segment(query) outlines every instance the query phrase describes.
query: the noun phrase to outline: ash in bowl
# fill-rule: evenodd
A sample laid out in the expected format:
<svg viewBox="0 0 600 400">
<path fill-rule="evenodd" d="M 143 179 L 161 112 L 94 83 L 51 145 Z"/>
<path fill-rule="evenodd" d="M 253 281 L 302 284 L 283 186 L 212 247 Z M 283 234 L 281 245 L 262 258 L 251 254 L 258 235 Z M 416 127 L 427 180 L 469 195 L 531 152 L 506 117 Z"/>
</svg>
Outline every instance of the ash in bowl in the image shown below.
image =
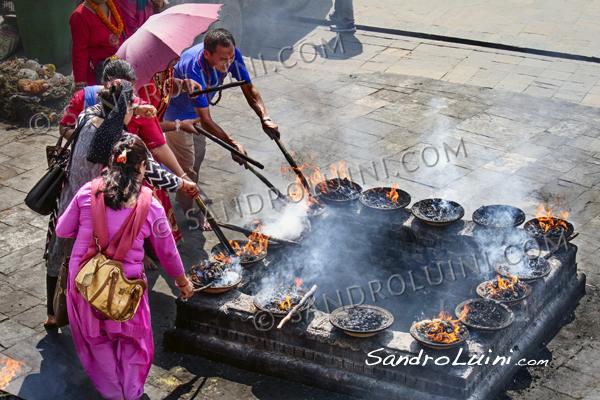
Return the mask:
<svg viewBox="0 0 600 400">
<path fill-rule="evenodd" d="M 322 198 L 334 201 L 345 201 L 354 200 L 358 198 L 360 194 L 361 188 L 360 186 L 347 178 L 339 179 L 341 178 L 337 178 L 319 182 L 316 186 L 316 188 Z"/>
<path fill-rule="evenodd" d="M 222 287 L 227 287 L 235 284 L 240 278 L 240 274 L 230 269 L 226 263 L 224 262 L 212 260 L 205 260 L 201 265 L 192 267 L 188 274 L 194 286 L 202 287 L 213 283 L 212 288 Z"/>
<path fill-rule="evenodd" d="M 491 205 L 489 206 L 482 206 L 473 213 L 473 221 L 481 225 L 488 227 L 500 228 L 509 227 L 515 227 L 521 224 L 525 221 L 525 215 L 523 211 L 516 207 L 505 205 Z"/>
<path fill-rule="evenodd" d="M 510 325 L 514 320 L 514 316 L 508 307 L 498 302 L 482 299 L 471 299 L 459 304 L 456 309 L 456 315 L 460 317 L 462 322 L 466 325 L 473 328 L 489 331 L 502 329 Z"/>
<path fill-rule="evenodd" d="M 391 322 L 389 316 L 383 314 L 377 310 L 369 308 L 355 307 L 348 307 L 343 311 L 339 312 L 335 317 L 335 322 L 343 329 L 354 331 L 371 331 L 378 330 Z"/>
<path fill-rule="evenodd" d="M 448 200 L 435 198 L 437 199 L 425 199 L 418 202 L 413 205 L 412 210 L 413 214 L 418 218 L 426 222 L 439 223 L 445 223 L 452 222 L 461 218 L 464 216 L 464 208 L 458 203 Z"/>
</svg>

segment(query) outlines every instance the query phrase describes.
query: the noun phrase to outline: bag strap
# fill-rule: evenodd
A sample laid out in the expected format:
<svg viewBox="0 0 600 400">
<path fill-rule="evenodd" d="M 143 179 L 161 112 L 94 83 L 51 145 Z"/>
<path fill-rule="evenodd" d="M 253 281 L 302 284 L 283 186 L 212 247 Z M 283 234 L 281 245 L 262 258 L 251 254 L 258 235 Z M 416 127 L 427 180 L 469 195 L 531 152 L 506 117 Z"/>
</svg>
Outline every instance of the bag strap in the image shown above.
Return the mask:
<svg viewBox="0 0 600 400">
<path fill-rule="evenodd" d="M 108 243 L 108 233 L 106 221 L 106 206 L 104 203 L 104 193 L 100 192 L 97 197 L 96 194 L 100 188 L 104 186 L 103 178 L 96 178 L 92 183 L 91 206 L 91 212 L 94 231 L 97 236 L 100 247 L 107 258 L 118 260 L 123 260 L 139 234 L 147 218 L 149 212 L 152 199 L 152 191 L 149 187 L 142 186 L 135 206 L 121 226 L 119 230 L 110 243 Z"/>
</svg>

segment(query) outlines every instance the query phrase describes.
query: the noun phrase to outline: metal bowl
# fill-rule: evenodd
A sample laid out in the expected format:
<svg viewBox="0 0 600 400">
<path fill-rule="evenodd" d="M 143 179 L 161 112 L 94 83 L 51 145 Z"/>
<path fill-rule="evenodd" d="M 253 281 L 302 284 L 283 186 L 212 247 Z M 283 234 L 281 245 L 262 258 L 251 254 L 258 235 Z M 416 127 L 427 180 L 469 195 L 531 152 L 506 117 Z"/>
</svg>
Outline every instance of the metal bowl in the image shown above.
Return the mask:
<svg viewBox="0 0 600 400">
<path fill-rule="evenodd" d="M 502 310 L 503 320 L 499 325 L 494 327 L 477 325 L 471 324 L 467 322 L 467 319 L 460 321 L 465 325 L 470 328 L 485 332 L 491 332 L 503 329 L 511 325 L 514 321 L 514 314 L 506 305 L 493 301 L 480 298 L 473 299 L 467 300 L 461 303 L 456 307 L 455 312 L 457 318 L 460 318 L 464 308 L 467 303 L 471 304 L 474 303 L 486 303 L 493 306 L 497 307 Z"/>
<path fill-rule="evenodd" d="M 234 288 L 240 284 L 242 280 L 242 276 L 234 271 L 230 272 L 237 274 L 238 278 L 233 284 L 226 286 L 215 287 L 213 286 L 205 289 L 200 292 L 214 294 L 225 292 L 230 290 Z M 191 270 L 186 273 L 186 275 L 190 280 L 195 288 L 198 289 L 204 286 L 195 282 L 191 279 Z"/>
<path fill-rule="evenodd" d="M 415 217 L 430 225 L 437 226 L 443 226 L 460 219 L 464 216 L 464 208 L 459 204 L 453 201 L 436 198 L 431 199 L 425 199 L 418 202 L 413 205 L 411 210 Z M 431 207 L 447 215 L 433 216 L 427 211 L 427 207 Z"/>
<path fill-rule="evenodd" d="M 539 232 L 540 226 L 540 222 L 536 217 L 526 222 L 523 228 L 524 228 L 525 232 L 537 240 L 542 246 L 547 241 L 553 244 L 555 244 L 561 240 L 564 236 L 564 240 L 570 241 L 574 232 L 574 226 L 568 221 L 557 218 L 552 218 L 555 222 L 560 220 L 564 222 L 567 227 L 566 232 L 563 228 L 558 232 L 555 231 L 544 234 Z"/>
<path fill-rule="evenodd" d="M 511 265 L 501 259 L 497 260 L 494 264 L 494 268 L 501 276 L 508 277 L 517 277 L 521 281 L 527 283 L 531 283 L 535 281 L 548 275 L 551 271 L 551 267 L 549 262 L 545 259 L 540 257 L 529 261 L 530 262 L 534 261 L 542 265 L 541 272 L 539 275 L 534 276 L 530 274 L 524 274 L 519 271 L 515 271 L 515 265 Z"/>
<path fill-rule="evenodd" d="M 362 187 L 353 181 L 348 180 L 351 186 L 345 185 L 346 181 L 340 180 L 339 178 L 335 178 L 320 182 L 315 186 L 315 190 L 319 195 L 319 199 L 324 200 L 327 204 L 334 205 L 346 205 L 359 198 L 360 192 L 362 191 Z M 336 199 L 335 190 L 334 188 L 340 186 L 349 187 L 353 192 L 344 199 Z"/>
<path fill-rule="evenodd" d="M 253 303 L 257 309 L 263 312 L 269 313 L 275 317 L 282 318 L 288 315 L 293 307 L 287 310 L 274 310 L 270 308 L 266 308 L 263 304 L 263 300 L 270 300 L 265 297 L 271 296 L 274 291 L 278 289 L 274 288 L 271 288 L 269 289 L 264 289 L 254 296 Z M 315 300 L 314 295 L 310 295 L 312 296 L 299 308 L 298 312 L 304 311 L 310 308 L 314 304 Z M 308 290 L 302 288 L 298 288 L 297 292 L 302 299 L 308 292 Z M 286 287 L 291 291 L 294 289 L 291 287 Z"/>
<path fill-rule="evenodd" d="M 525 220 L 525 213 L 519 208 L 507 205 L 491 205 L 487 206 L 482 206 L 473 213 L 472 218 L 474 222 L 482 226 L 494 228 L 501 228 L 516 227 L 522 224 Z"/>
<path fill-rule="evenodd" d="M 493 299 L 486 297 L 484 291 L 487 286 L 498 280 L 495 277 L 494 279 L 483 282 L 479 284 L 476 290 L 478 295 L 485 299 L 503 304 L 509 307 L 515 306 L 521 302 L 528 297 L 531 293 L 531 287 L 526 283 L 522 282 L 527 289 L 525 295 L 520 298 L 513 300 L 499 300 Z"/>
<path fill-rule="evenodd" d="M 381 195 L 382 192 L 386 194 L 391 192 L 394 189 L 390 187 L 381 187 L 379 188 L 374 188 L 366 190 L 361 193 L 359 197 L 359 201 L 366 207 L 370 209 L 384 212 L 395 211 L 403 208 L 410 204 L 411 200 L 411 196 L 406 192 L 402 190 L 396 188 L 398 195 L 398 203 L 388 203 L 393 206 L 389 208 L 383 208 L 375 207 L 369 204 L 368 203 L 367 199 L 371 196 Z"/>
<path fill-rule="evenodd" d="M 248 268 L 261 261 L 266 257 L 268 251 L 264 251 L 264 253 L 256 259 L 251 261 L 241 261 L 240 263 L 244 268 Z M 227 251 L 221 243 L 216 244 L 211 250 L 211 256 L 213 256 L 220 253 L 227 254 Z M 236 239 L 229 242 L 237 243 L 241 249 L 250 242 L 246 239 Z"/>
<path fill-rule="evenodd" d="M 380 332 L 385 330 L 392 326 L 394 319 L 393 315 L 388 311 L 379 307 L 368 305 L 355 305 L 357 306 L 340 307 L 333 311 L 330 316 L 330 320 L 331 324 L 345 333 L 351 336 L 361 338 L 374 336 Z M 374 310 L 378 313 L 386 318 L 385 322 L 377 329 L 365 330 L 358 330 L 346 328 L 342 325 L 342 321 L 354 310 Z"/>
<path fill-rule="evenodd" d="M 433 320 L 427 319 L 422 321 L 416 322 L 412 324 L 410 331 L 411 336 L 423 345 L 430 348 L 443 350 L 455 347 L 463 344 L 467 340 L 469 336 L 469 331 L 465 326 L 465 333 L 463 337 L 458 340 L 451 343 L 442 343 L 434 342 L 425 337 L 421 333 L 417 328 L 418 325 L 430 322 Z M 458 324 L 465 325 L 460 322 L 456 323 Z"/>
</svg>

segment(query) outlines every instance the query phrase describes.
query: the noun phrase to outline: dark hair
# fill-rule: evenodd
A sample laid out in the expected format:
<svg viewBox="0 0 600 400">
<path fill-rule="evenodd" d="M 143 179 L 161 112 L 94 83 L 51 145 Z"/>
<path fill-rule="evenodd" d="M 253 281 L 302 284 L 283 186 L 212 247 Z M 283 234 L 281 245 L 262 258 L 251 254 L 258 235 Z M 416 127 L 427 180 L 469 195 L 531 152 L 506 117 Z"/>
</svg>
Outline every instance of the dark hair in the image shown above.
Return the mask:
<svg viewBox="0 0 600 400">
<path fill-rule="evenodd" d="M 98 191 L 104 193 L 104 204 L 114 210 L 119 210 L 133 196 L 137 196 L 141 189 L 141 182 L 138 181 L 139 171 L 142 161 L 148 163 L 148 151 L 144 143 L 138 136 L 126 133 L 119 140 L 114 147 L 106 170 L 102 174 L 105 185 L 103 189 Z M 126 161 L 118 161 L 118 157 L 124 152 L 122 151 L 126 151 Z"/>
<path fill-rule="evenodd" d="M 223 28 L 218 28 L 211 31 L 205 36 L 204 41 L 204 49 L 208 51 L 212 55 L 216 50 L 218 44 L 224 47 L 229 47 L 233 44 L 235 47 L 235 41 L 232 34 L 227 30 Z"/>
<path fill-rule="evenodd" d="M 112 81 L 116 79 L 124 79 L 129 81 L 133 83 L 137 79 L 133 68 L 130 63 L 125 60 L 119 58 L 112 60 L 110 58 L 105 61 L 103 73 L 102 78 L 102 82 L 105 83 Z"/>
<path fill-rule="evenodd" d="M 106 118 L 111 111 L 116 107 L 117 107 L 117 103 L 122 91 L 121 80 L 117 80 L 110 83 L 109 87 L 104 87 L 100 89 L 97 95 L 97 98 L 101 106 L 101 110 L 100 117 Z M 129 101 L 130 103 L 133 99 L 133 90 Z"/>
</svg>

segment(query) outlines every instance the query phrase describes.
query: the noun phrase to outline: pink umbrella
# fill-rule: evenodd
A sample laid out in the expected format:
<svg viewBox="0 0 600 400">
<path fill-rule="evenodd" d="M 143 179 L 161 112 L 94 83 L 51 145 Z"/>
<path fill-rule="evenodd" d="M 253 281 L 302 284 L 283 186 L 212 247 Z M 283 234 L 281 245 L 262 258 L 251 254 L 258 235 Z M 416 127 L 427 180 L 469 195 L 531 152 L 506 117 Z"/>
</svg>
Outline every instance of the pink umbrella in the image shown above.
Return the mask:
<svg viewBox="0 0 600 400">
<path fill-rule="evenodd" d="M 118 57 L 127 60 L 133 67 L 137 78 L 134 89 L 138 90 L 149 82 L 156 73 L 165 70 L 170 61 L 180 56 L 181 52 L 192 44 L 196 36 L 205 32 L 212 23 L 218 20 L 218 12 L 223 4 L 181 4 L 169 8 L 161 13 L 152 16 L 130 37 L 122 44 L 117 53 Z"/>
</svg>

